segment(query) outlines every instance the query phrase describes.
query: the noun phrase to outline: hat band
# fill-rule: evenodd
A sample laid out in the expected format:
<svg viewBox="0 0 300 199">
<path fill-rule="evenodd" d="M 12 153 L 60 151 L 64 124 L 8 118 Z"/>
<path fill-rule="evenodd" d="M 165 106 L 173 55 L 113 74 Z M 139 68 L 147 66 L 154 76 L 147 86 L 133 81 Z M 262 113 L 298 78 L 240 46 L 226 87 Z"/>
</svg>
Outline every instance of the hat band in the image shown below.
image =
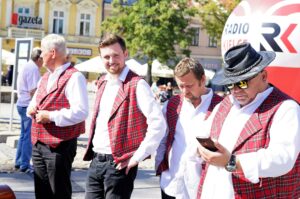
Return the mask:
<svg viewBox="0 0 300 199">
<path fill-rule="evenodd" d="M 232 73 L 228 74 L 227 71 L 224 71 L 224 73 L 225 77 L 229 77 L 238 76 L 245 73 L 249 71 L 254 67 L 262 60 L 262 56 L 260 55 L 258 60 L 252 64 L 252 65 L 241 71 L 234 73 Z"/>
</svg>

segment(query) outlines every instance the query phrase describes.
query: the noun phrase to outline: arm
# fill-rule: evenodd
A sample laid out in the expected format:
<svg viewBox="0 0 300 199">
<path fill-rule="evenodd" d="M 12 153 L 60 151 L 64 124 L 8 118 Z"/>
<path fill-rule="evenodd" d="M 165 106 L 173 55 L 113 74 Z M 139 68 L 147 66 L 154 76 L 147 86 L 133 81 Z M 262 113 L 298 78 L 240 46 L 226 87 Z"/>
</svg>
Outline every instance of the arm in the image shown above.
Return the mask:
<svg viewBox="0 0 300 199">
<path fill-rule="evenodd" d="M 155 169 L 156 171 L 159 165 L 162 161 L 164 159 L 164 155 L 166 151 L 166 145 L 168 136 L 168 132 L 169 132 L 168 126 L 167 126 L 165 135 L 161 141 L 157 149 L 155 159 Z M 166 119 L 166 111 L 168 102 L 164 104 L 163 109 L 162 111 L 165 119 Z"/>
<path fill-rule="evenodd" d="M 64 108 L 60 110 L 50 111 L 38 111 L 37 118 L 40 116 L 40 120 L 42 123 L 46 123 L 48 118 L 48 122 L 50 121 L 55 122 L 55 125 L 60 127 L 73 125 L 83 121 L 87 118 L 88 114 L 88 96 L 86 82 L 85 77 L 79 72 L 75 72 L 71 77 L 67 84 L 65 92 L 66 97 L 69 101 L 70 107 L 69 109 Z"/>
<path fill-rule="evenodd" d="M 299 124 L 300 120 L 300 110 L 298 105 L 293 101 L 290 100 L 283 103 L 275 114 L 270 131 L 270 142 L 268 148 L 262 148 L 255 152 L 237 155 L 237 170 L 243 172 L 246 178 L 253 183 L 258 183 L 260 177 L 277 177 L 286 174 L 292 169 L 299 154 L 300 138 L 300 128 Z M 224 167 L 227 163 L 231 154 L 222 146 L 217 142 L 215 143 L 219 151 L 217 152 L 211 152 L 201 146 L 198 147 L 198 151 L 203 159 L 210 164 L 221 167 Z"/>
<path fill-rule="evenodd" d="M 159 104 L 156 102 L 152 92 L 149 86 L 145 80 L 140 80 L 138 83 L 136 93 L 137 91 L 137 98 L 138 106 L 141 111 L 145 116 L 147 120 L 148 127 L 146 135 L 140 146 L 134 154 L 130 160 L 126 171 L 128 172 L 130 168 L 137 165 L 141 161 L 147 157 L 155 152 L 161 140 L 164 136 L 166 131 L 166 123 Z"/>
<path fill-rule="evenodd" d="M 299 154 L 300 148 L 300 109 L 298 104 L 291 100 L 283 102 L 275 114 L 270 131 L 270 142 L 268 148 L 264 148 L 252 153 L 238 155 L 238 159 L 242 169 L 246 178 L 253 182 L 258 182 L 260 177 L 277 177 L 285 174 L 292 169 Z"/>
</svg>

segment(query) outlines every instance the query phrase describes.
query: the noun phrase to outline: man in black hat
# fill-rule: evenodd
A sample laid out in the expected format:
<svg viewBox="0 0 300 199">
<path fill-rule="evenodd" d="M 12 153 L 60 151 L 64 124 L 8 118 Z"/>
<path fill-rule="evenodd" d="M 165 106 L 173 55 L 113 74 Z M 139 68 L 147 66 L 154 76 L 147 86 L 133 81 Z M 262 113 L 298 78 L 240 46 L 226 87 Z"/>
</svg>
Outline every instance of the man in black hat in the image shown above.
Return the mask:
<svg viewBox="0 0 300 199">
<path fill-rule="evenodd" d="M 256 52 L 248 42 L 243 44 L 233 47 L 226 52 L 224 57 L 225 65 L 222 73 L 214 79 L 214 83 L 218 85 L 226 85 L 230 93 L 214 110 L 207 122 L 207 131 L 219 151 L 213 152 L 199 145 L 198 150 L 199 154 L 206 163 L 205 169 L 203 170 L 198 190 L 198 198 L 208 198 L 212 199 L 223 198 L 300 198 L 300 161 L 299 157 L 300 145 L 300 109 L 298 104 L 292 99 L 267 81 L 268 74 L 265 69 L 275 58 L 276 54 L 273 52 Z"/>
</svg>

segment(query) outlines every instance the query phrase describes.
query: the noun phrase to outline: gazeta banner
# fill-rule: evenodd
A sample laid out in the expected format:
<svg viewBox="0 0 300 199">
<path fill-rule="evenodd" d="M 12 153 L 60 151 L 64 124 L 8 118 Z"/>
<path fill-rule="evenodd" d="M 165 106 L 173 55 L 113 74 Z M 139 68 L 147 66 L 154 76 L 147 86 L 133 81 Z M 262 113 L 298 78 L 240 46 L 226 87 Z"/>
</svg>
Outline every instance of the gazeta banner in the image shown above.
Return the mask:
<svg viewBox="0 0 300 199">
<path fill-rule="evenodd" d="M 223 30 L 221 46 L 222 52 L 222 56 L 231 47 L 246 41 L 250 42 L 255 49 L 259 51 L 274 51 L 276 54 L 276 58 L 267 69 L 269 82 L 285 92 L 299 102 L 300 102 L 300 0 L 268 0 L 264 1 L 258 0 L 244 0 L 233 11 L 227 21 Z"/>
</svg>

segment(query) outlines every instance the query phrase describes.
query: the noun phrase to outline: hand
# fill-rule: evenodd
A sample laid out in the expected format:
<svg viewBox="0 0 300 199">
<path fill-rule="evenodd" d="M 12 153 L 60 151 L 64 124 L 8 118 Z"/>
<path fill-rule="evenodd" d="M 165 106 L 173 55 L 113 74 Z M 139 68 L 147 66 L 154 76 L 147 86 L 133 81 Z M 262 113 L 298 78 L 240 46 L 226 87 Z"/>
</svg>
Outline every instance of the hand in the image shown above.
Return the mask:
<svg viewBox="0 0 300 199">
<path fill-rule="evenodd" d="M 219 143 L 216 140 L 215 143 L 216 148 L 218 148 L 218 151 L 214 152 L 210 151 L 202 146 L 200 143 L 198 146 L 198 152 L 203 160 L 207 162 L 209 164 L 220 167 L 225 167 L 229 160 L 231 155 L 229 151 Z"/>
<path fill-rule="evenodd" d="M 27 114 L 31 116 L 33 118 L 35 118 L 35 116 L 37 113 L 37 108 L 35 107 L 28 107 L 27 110 Z"/>
<path fill-rule="evenodd" d="M 134 160 L 130 159 L 131 160 L 128 160 L 124 162 L 119 163 L 116 168 L 116 169 L 121 170 L 126 167 L 127 167 L 125 172 L 126 176 L 128 174 L 130 169 L 138 165 L 138 162 Z"/>
<path fill-rule="evenodd" d="M 52 122 L 50 121 L 49 112 L 49 111 L 44 110 L 40 110 L 36 112 L 38 113 L 35 115 L 37 123 L 41 123 L 44 124 Z"/>
</svg>

